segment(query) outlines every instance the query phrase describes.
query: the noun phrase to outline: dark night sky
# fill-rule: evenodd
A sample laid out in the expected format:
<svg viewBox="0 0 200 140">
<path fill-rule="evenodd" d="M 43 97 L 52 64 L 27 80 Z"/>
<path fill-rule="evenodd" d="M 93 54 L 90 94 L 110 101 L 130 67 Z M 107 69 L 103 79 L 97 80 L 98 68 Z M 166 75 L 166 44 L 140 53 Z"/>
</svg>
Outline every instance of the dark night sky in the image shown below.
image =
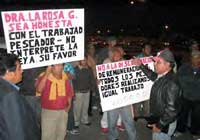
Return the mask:
<svg viewBox="0 0 200 140">
<path fill-rule="evenodd" d="M 86 34 L 90 34 L 95 32 L 98 29 L 105 31 L 108 29 L 115 33 L 120 31 L 121 28 L 123 28 L 125 33 L 131 34 L 144 32 L 146 34 L 159 34 L 162 30 L 165 24 L 169 25 L 171 31 L 181 32 L 185 33 L 189 33 L 194 32 L 194 34 L 199 36 L 200 28 L 200 14 L 199 10 L 200 8 L 200 4 L 192 0 L 185 2 L 178 0 L 148 0 L 144 3 L 137 2 L 131 6 L 130 1 L 131 0 L 68 0 L 8 0 L 0 0 L 0 7 L 1 11 L 6 10 L 26 10 L 31 9 L 68 8 L 73 7 L 71 8 L 81 7 L 85 8 L 85 16 L 86 30 Z M 0 31 L 2 36 L 2 24 L 0 21 Z"/>
</svg>

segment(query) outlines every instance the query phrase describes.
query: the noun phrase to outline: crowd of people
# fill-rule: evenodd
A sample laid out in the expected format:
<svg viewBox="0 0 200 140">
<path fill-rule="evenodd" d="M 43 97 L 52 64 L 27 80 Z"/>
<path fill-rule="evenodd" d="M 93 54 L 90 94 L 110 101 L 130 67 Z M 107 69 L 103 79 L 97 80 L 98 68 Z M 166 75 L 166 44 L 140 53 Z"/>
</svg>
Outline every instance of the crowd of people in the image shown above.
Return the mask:
<svg viewBox="0 0 200 140">
<path fill-rule="evenodd" d="M 128 136 L 127 140 L 138 140 L 137 132 L 135 122 L 138 119 L 145 119 L 148 128 L 152 129 L 152 140 L 169 140 L 189 130 L 194 137 L 200 134 L 200 123 L 199 119 L 200 113 L 200 52 L 198 44 L 179 49 L 174 46 L 173 49 L 169 47 L 162 48 L 159 52 L 153 52 L 153 46 L 149 43 L 144 43 L 141 47 L 141 53 L 135 56 L 130 56 L 134 65 L 137 65 L 142 71 L 153 83 L 149 100 L 115 109 L 101 113 L 101 109 L 98 88 L 98 83 L 96 71 L 96 65 L 121 61 L 125 59 L 124 55 L 126 54 L 122 47 L 117 45 L 117 38 L 112 36 L 107 39 L 108 46 L 97 50 L 95 44 L 89 43 L 86 46 L 85 56 L 84 60 L 62 64 L 57 64 L 49 66 L 29 69 L 22 71 L 19 59 L 13 54 L 8 54 L 2 49 L 0 53 L 0 102 L 1 106 L 0 113 L 0 139 L 7 140 L 64 140 L 68 132 L 74 135 L 81 133 L 79 127 L 82 125 L 91 126 L 89 116 L 92 116 L 92 109 L 97 108 L 102 116 L 101 122 L 95 122 L 101 124 L 101 129 L 102 133 L 107 133 L 107 140 L 118 140 L 118 130 L 127 132 Z M 144 65 L 139 59 L 143 57 L 152 57 L 154 62 L 154 72 Z M 155 58 L 153 54 L 156 54 Z"/>
</svg>

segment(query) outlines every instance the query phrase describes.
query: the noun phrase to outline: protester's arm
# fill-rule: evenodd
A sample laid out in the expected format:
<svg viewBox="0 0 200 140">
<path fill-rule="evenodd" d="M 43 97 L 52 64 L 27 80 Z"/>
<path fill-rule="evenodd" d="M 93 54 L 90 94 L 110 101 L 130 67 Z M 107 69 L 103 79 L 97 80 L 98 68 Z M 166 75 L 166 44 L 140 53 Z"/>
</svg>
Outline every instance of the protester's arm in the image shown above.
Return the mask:
<svg viewBox="0 0 200 140">
<path fill-rule="evenodd" d="M 150 80 L 155 81 L 157 78 L 157 74 L 150 69 L 146 66 L 143 64 L 142 63 L 140 59 L 138 58 L 136 58 L 132 60 L 132 64 L 137 65 L 135 66 L 139 66 L 139 67 L 142 71 Z"/>
<path fill-rule="evenodd" d="M 139 67 L 142 71 L 151 81 L 155 81 L 156 80 L 158 75 L 156 75 L 158 74 L 154 72 L 146 66 L 142 64 L 142 65 L 139 66 Z"/>
<path fill-rule="evenodd" d="M 68 101 L 68 105 L 66 109 L 67 112 L 70 110 L 72 102 L 72 98 L 69 98 Z"/>
<path fill-rule="evenodd" d="M 39 77 L 37 81 L 36 82 L 35 87 L 36 85 L 36 91 L 40 93 L 42 93 L 46 84 L 46 82 L 48 78 L 49 74 L 50 76 L 51 70 L 51 66 L 48 66 L 46 70 L 46 71 L 43 76 Z"/>
</svg>

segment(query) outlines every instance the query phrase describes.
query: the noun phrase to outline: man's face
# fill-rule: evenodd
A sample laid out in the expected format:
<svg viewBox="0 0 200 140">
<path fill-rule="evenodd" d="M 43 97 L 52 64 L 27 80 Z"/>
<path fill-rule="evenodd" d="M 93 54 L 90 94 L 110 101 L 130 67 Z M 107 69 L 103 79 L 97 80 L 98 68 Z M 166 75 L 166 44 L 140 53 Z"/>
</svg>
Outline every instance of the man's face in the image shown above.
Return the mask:
<svg viewBox="0 0 200 140">
<path fill-rule="evenodd" d="M 85 59 L 83 60 L 81 60 L 80 63 L 81 66 L 87 66 L 87 60 Z"/>
<path fill-rule="evenodd" d="M 200 68 L 200 56 L 194 56 L 196 57 L 192 57 L 192 64 L 194 68 Z"/>
<path fill-rule="evenodd" d="M 143 52 L 146 56 L 150 56 L 151 54 L 151 48 L 152 47 L 148 46 L 143 49 Z"/>
<path fill-rule="evenodd" d="M 115 62 L 120 61 L 122 56 L 121 57 L 121 53 L 119 51 L 115 51 L 113 52 L 112 61 Z"/>
<path fill-rule="evenodd" d="M 158 74 L 163 74 L 168 71 L 169 71 L 170 67 L 170 63 L 166 61 L 162 58 L 161 57 L 157 57 L 154 64 L 155 68 L 155 72 Z"/>
<path fill-rule="evenodd" d="M 195 50 L 198 51 L 199 49 L 199 48 L 198 44 L 193 44 L 192 46 L 192 50 L 195 51 Z"/>
<path fill-rule="evenodd" d="M 19 61 L 16 61 L 16 69 L 13 73 L 14 75 L 13 76 L 13 80 L 14 84 L 19 83 L 22 79 L 22 74 L 23 70 L 21 69 L 21 65 Z"/>
<path fill-rule="evenodd" d="M 52 66 L 52 73 L 55 75 L 61 75 L 63 71 L 63 64 L 56 64 Z"/>
<path fill-rule="evenodd" d="M 117 41 L 115 40 L 110 40 L 109 42 L 108 40 L 108 44 L 110 47 L 114 47 L 117 43 Z"/>
</svg>

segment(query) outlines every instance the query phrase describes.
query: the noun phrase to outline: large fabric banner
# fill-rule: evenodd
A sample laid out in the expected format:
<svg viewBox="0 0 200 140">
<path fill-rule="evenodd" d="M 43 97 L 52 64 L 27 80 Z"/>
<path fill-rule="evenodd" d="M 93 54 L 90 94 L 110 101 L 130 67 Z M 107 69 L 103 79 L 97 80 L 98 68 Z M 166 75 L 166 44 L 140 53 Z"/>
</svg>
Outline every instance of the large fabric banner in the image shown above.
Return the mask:
<svg viewBox="0 0 200 140">
<path fill-rule="evenodd" d="M 6 11 L 1 13 L 3 22 L 4 32 L 6 43 L 8 53 L 13 53 L 18 55 L 20 59 L 23 69 L 44 66 L 61 63 L 80 60 L 84 58 L 84 9 L 56 9 L 52 10 L 43 10 L 21 11 Z"/>
<path fill-rule="evenodd" d="M 139 68 L 138 66 L 133 65 L 131 60 L 127 60 L 123 61 L 111 63 L 98 65 L 96 67 L 97 73 L 97 77 L 99 81 L 99 85 L 98 85 L 101 101 L 102 111 L 106 111 L 118 108 L 136 103 L 147 100 L 150 98 L 150 92 L 153 82 L 149 80 Z M 141 61 L 151 69 L 153 70 L 154 69 L 153 62 L 151 58 L 141 58 Z"/>
</svg>

